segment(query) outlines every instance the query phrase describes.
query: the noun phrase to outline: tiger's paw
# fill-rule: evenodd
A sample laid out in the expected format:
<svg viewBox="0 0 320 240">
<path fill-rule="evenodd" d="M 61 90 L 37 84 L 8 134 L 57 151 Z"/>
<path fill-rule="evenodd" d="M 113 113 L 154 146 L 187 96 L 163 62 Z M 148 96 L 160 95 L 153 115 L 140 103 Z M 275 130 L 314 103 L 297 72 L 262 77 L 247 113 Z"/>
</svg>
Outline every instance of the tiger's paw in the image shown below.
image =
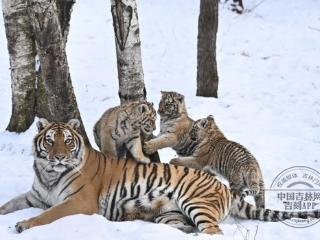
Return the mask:
<svg viewBox="0 0 320 240">
<path fill-rule="evenodd" d="M 150 163 L 151 162 L 149 158 L 147 157 L 143 157 L 145 158 L 137 159 L 138 162 L 145 163 Z"/>
<path fill-rule="evenodd" d="M 154 144 L 150 141 L 146 142 L 145 142 L 143 146 L 143 149 L 145 153 L 149 155 L 152 154 L 157 150 Z"/>
<path fill-rule="evenodd" d="M 0 207 L 0 215 L 5 215 L 7 212 L 4 207 Z"/>
<path fill-rule="evenodd" d="M 31 221 L 25 220 L 18 222 L 15 226 L 16 231 L 19 233 L 23 232 L 23 231 L 28 229 L 32 227 L 31 223 L 29 222 Z"/>
<path fill-rule="evenodd" d="M 171 159 L 169 163 L 175 165 L 182 166 L 183 165 L 180 160 L 179 158 L 175 158 Z"/>
</svg>

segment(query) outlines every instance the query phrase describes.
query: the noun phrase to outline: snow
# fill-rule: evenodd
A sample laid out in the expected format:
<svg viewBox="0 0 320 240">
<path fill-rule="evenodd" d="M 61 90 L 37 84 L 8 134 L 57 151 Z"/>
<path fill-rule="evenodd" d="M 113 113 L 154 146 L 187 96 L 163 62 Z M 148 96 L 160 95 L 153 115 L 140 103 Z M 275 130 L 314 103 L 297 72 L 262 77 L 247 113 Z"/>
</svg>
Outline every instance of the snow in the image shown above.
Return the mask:
<svg viewBox="0 0 320 240">
<path fill-rule="evenodd" d="M 258 0 L 244 0 L 245 7 L 253 10 L 240 16 L 230 12 L 225 5 L 221 4 L 220 9 L 217 57 L 220 81 L 219 90 L 219 99 L 195 97 L 196 85 L 196 55 L 197 23 L 199 2 L 195 0 L 163 0 L 161 1 L 138 1 L 138 6 L 142 46 L 142 55 L 145 80 L 149 99 L 157 105 L 160 98 L 160 90 L 174 90 L 185 94 L 189 113 L 195 119 L 213 114 L 220 127 L 230 139 L 237 141 L 247 147 L 257 158 L 262 169 L 267 188 L 281 171 L 291 166 L 304 165 L 320 171 L 320 63 L 319 59 L 320 53 L 320 0 L 300 0 L 264 1 L 256 7 Z M 104 0 L 86 1 L 76 1 L 72 15 L 70 34 L 67 45 L 68 61 L 79 108 L 91 143 L 94 143 L 92 129 L 95 122 L 106 109 L 119 103 L 114 37 L 109 2 Z M 14 231 L 15 223 L 39 214 L 42 210 L 36 209 L 26 209 L 0 217 L 0 240 L 22 239 L 26 240 L 33 239 L 140 239 L 214 239 L 205 234 L 186 234 L 168 226 L 137 221 L 116 223 L 108 221 L 99 215 L 88 216 L 80 215 L 66 217 L 48 225 L 36 227 L 19 234 Z M 30 189 L 33 179 L 31 145 L 31 140 L 36 131 L 35 123 L 27 132 L 20 134 L 5 132 L 11 113 L 11 92 L 9 64 L 3 19 L 0 18 L 0 117 L 0 164 L 0 205 L 17 195 Z M 213 237 L 218 239 L 317 239 L 319 223 L 311 227 L 300 229 L 289 227 L 281 223 L 264 223 L 256 221 L 244 221 L 229 219 L 220 225 L 225 235 Z M 160 151 L 162 161 L 167 162 L 174 156 L 174 152 L 168 148 Z"/>
</svg>

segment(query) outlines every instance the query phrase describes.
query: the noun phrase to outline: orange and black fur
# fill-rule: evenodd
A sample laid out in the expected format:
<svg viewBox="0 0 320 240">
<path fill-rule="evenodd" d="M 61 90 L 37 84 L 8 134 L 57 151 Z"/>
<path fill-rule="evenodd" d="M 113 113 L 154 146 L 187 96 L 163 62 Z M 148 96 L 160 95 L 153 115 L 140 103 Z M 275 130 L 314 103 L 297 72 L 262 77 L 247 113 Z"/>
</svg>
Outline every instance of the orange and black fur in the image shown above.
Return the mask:
<svg viewBox="0 0 320 240">
<path fill-rule="evenodd" d="M 0 214 L 6 214 L 18 210 L 31 207 L 41 208 L 46 210 L 39 215 L 16 224 L 16 230 L 20 232 L 33 227 L 50 223 L 65 216 L 76 214 L 91 214 L 98 213 L 113 221 L 118 221 L 140 219 L 160 223 L 164 223 L 188 232 L 196 230 L 209 234 L 221 233 L 218 223 L 227 215 L 231 214 L 243 218 L 270 221 L 277 221 L 293 217 L 305 218 L 310 217 L 320 218 L 319 211 L 305 212 L 300 213 L 294 212 L 290 213 L 257 208 L 247 203 L 237 193 L 231 193 L 229 189 L 216 178 L 202 171 L 179 166 L 157 163 L 140 163 L 134 160 L 112 159 L 97 151 L 84 145 L 83 138 L 75 131 L 79 126 L 79 120 L 70 120 L 68 124 L 54 122 L 50 123 L 44 119 L 40 119 L 38 126 L 39 132 L 33 140 L 34 148 L 34 164 L 35 178 L 31 190 L 16 197 L 0 207 Z"/>
<path fill-rule="evenodd" d="M 173 164 L 197 169 L 206 170 L 208 173 L 221 175 L 229 181 L 230 187 L 233 191 L 237 192 L 244 197 L 248 195 L 253 196 L 257 207 L 264 208 L 265 204 L 265 189 L 261 169 L 255 157 L 243 146 L 226 138 L 215 122 L 214 118 L 211 116 L 195 121 L 189 134 L 195 145 L 194 150 L 190 156 L 180 157 L 172 159 L 169 163 Z"/>
</svg>

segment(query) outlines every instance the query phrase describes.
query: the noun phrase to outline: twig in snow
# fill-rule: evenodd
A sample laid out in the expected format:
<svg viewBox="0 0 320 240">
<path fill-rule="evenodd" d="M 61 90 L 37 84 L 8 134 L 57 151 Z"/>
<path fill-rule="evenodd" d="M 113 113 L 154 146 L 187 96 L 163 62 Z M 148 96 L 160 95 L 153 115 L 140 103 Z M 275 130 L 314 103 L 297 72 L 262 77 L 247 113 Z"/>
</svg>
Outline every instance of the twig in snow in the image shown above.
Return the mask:
<svg viewBox="0 0 320 240">
<path fill-rule="evenodd" d="M 249 240 L 249 236 L 250 230 L 243 226 L 239 221 L 235 219 L 236 224 L 237 228 L 237 229 L 241 234 L 244 240 Z M 245 235 L 242 231 L 243 228 L 246 232 Z"/>
<path fill-rule="evenodd" d="M 262 0 L 250 9 L 248 9 L 244 12 L 249 13 L 254 11 L 252 10 L 254 10 L 258 7 L 264 2 L 267 0 Z"/>
<path fill-rule="evenodd" d="M 254 240 L 256 240 L 257 235 L 259 227 L 259 224 L 257 224 L 256 229 L 254 236 Z"/>
<path fill-rule="evenodd" d="M 319 31 L 320 33 L 320 29 L 318 28 L 316 28 L 308 26 L 308 28 L 315 31 Z"/>
</svg>

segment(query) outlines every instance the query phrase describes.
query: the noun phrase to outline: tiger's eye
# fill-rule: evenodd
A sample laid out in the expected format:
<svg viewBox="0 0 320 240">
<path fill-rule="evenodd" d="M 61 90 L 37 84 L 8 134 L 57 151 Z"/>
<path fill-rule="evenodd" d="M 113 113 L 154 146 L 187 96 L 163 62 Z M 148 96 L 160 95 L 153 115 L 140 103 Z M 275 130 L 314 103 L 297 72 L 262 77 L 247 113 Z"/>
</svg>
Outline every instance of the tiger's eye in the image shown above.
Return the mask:
<svg viewBox="0 0 320 240">
<path fill-rule="evenodd" d="M 68 139 L 64 142 L 67 144 L 71 144 L 71 139 Z"/>
</svg>

